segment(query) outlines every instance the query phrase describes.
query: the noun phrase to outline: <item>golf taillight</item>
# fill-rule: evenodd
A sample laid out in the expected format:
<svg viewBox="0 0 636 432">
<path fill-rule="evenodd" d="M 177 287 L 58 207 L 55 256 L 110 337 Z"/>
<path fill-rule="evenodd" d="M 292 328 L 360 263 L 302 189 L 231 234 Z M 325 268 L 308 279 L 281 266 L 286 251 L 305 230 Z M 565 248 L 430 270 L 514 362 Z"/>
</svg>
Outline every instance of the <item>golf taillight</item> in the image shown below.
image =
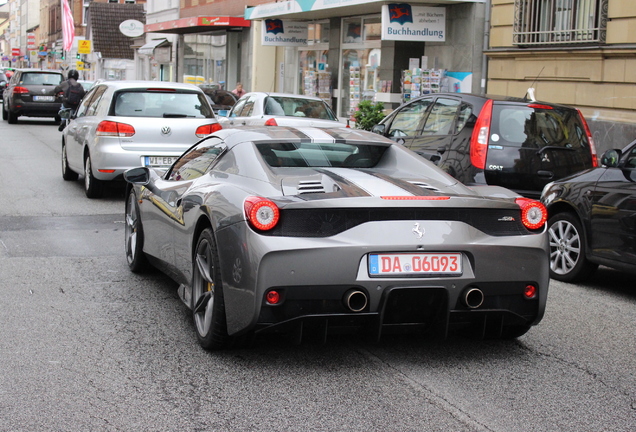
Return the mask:
<svg viewBox="0 0 636 432">
<path fill-rule="evenodd" d="M 245 215 L 248 222 L 255 228 L 259 230 L 269 230 L 275 227 L 278 222 L 280 217 L 280 213 L 279 209 L 275 203 L 267 199 L 259 197 L 249 197 L 245 199 L 244 206 Z"/>
<path fill-rule="evenodd" d="M 536 297 L 537 293 L 537 287 L 533 285 L 529 284 L 524 289 L 523 294 L 526 299 L 533 299 Z"/>
<path fill-rule="evenodd" d="M 201 126 L 200 126 L 196 129 L 195 134 L 198 138 L 202 138 L 222 129 L 222 126 L 218 123 L 211 123 L 213 124 L 209 124 Z"/>
<path fill-rule="evenodd" d="M 483 106 L 481 111 L 478 117 L 471 137 L 470 148 L 470 157 L 472 165 L 479 169 L 484 169 L 486 164 L 486 159 L 487 155 L 492 113 L 493 100 L 488 99 Z"/>
<path fill-rule="evenodd" d="M 599 166 L 597 154 L 592 134 L 586 121 L 581 111 L 577 109 L 579 116 L 584 127 L 585 132 L 589 143 L 592 160 L 592 164 L 594 168 Z"/>
<path fill-rule="evenodd" d="M 546 222 L 548 215 L 547 210 L 541 202 L 527 198 L 517 198 L 516 202 L 519 206 L 521 210 L 521 216 L 523 225 L 530 230 L 536 230 L 542 228 Z"/>
<path fill-rule="evenodd" d="M 276 122 L 275 118 L 271 118 L 266 121 L 265 121 L 264 125 L 267 126 L 278 126 L 277 122 Z"/>
<path fill-rule="evenodd" d="M 267 304 L 270 305 L 274 305 L 278 304 L 281 300 L 281 296 L 279 292 L 275 290 L 271 290 L 266 293 L 265 298 Z"/>
<path fill-rule="evenodd" d="M 103 121 L 98 124 L 96 131 L 96 135 L 99 136 L 127 137 L 131 137 L 135 134 L 135 130 L 133 126 L 128 124 L 110 121 Z"/>
</svg>

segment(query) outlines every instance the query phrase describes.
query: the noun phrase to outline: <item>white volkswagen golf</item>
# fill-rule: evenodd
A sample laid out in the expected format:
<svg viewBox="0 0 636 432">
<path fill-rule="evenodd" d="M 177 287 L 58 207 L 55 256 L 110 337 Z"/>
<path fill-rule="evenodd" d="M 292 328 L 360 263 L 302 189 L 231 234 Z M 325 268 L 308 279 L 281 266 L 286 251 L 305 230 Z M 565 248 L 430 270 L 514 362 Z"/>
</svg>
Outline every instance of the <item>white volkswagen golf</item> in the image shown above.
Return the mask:
<svg viewBox="0 0 636 432">
<path fill-rule="evenodd" d="M 145 166 L 165 171 L 186 150 L 199 140 L 221 128 L 203 91 L 194 85 L 168 82 L 145 81 L 108 81 L 99 83 L 86 93 L 76 113 L 71 115 L 62 136 L 62 173 L 65 180 L 73 181 L 83 174 L 86 197 L 99 198 L 103 192 L 104 182 L 122 180 L 123 172 L 132 167 Z M 61 113 L 67 117 L 71 113 Z"/>
</svg>

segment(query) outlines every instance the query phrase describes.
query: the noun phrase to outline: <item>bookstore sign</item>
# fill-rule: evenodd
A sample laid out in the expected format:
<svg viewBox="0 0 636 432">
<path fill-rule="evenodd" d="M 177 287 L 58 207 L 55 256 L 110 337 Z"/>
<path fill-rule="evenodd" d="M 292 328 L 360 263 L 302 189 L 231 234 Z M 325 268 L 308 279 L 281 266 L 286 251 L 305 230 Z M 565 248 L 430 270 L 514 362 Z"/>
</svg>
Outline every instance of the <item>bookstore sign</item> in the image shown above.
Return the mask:
<svg viewBox="0 0 636 432">
<path fill-rule="evenodd" d="M 417 6 L 406 4 L 387 4 L 382 6 L 382 40 L 387 40 L 437 42 L 445 42 L 446 15 L 446 8 L 442 7 L 437 7 Z"/>
<path fill-rule="evenodd" d="M 278 19 L 265 19 L 262 32 L 262 45 L 267 46 L 297 46 L 302 47 L 308 45 L 308 22 L 299 22 L 285 21 Z"/>
</svg>

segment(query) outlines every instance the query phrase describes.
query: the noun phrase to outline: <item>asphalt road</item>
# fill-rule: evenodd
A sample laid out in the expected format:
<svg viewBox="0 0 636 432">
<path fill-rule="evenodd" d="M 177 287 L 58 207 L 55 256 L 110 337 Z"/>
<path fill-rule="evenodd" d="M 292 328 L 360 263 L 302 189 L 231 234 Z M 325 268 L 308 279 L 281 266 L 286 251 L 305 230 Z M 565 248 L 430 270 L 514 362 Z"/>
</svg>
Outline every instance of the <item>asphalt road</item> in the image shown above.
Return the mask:
<svg viewBox="0 0 636 432">
<path fill-rule="evenodd" d="M 376 344 L 345 337 L 331 339 L 326 345 L 306 344 L 298 346 L 271 337 L 257 341 L 251 348 L 209 353 L 198 347 L 189 312 L 176 296 L 177 285 L 159 273 L 130 274 L 124 256 L 123 191 L 112 188 L 102 200 L 85 199 L 81 182 L 63 182 L 60 165 L 60 134 L 51 121 L 21 118 L 17 126 L 0 121 L 0 431 L 500 431 L 636 431 L 636 288 L 633 277 L 603 268 L 587 282 L 578 286 L 552 281 L 544 322 L 514 342 L 480 341 L 457 338 L 441 341 L 418 338 L 386 338 Z"/>
</svg>

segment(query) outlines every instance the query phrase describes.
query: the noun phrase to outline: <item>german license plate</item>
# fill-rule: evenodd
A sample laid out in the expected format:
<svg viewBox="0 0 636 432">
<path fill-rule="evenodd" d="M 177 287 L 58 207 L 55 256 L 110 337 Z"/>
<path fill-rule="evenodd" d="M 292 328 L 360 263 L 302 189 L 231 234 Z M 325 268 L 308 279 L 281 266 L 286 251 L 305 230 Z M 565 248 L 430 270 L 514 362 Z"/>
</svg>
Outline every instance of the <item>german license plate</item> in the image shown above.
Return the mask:
<svg viewBox="0 0 636 432">
<path fill-rule="evenodd" d="M 369 254 L 369 274 L 372 276 L 400 276 L 423 275 L 460 275 L 462 272 L 462 266 L 461 253 L 395 253 L 391 254 Z"/>
<path fill-rule="evenodd" d="M 165 156 L 145 156 L 145 165 L 152 167 L 163 167 L 170 166 L 176 161 L 177 157 Z"/>
<path fill-rule="evenodd" d="M 55 97 L 53 96 L 33 96 L 33 100 L 39 102 L 53 102 L 55 99 Z"/>
</svg>

